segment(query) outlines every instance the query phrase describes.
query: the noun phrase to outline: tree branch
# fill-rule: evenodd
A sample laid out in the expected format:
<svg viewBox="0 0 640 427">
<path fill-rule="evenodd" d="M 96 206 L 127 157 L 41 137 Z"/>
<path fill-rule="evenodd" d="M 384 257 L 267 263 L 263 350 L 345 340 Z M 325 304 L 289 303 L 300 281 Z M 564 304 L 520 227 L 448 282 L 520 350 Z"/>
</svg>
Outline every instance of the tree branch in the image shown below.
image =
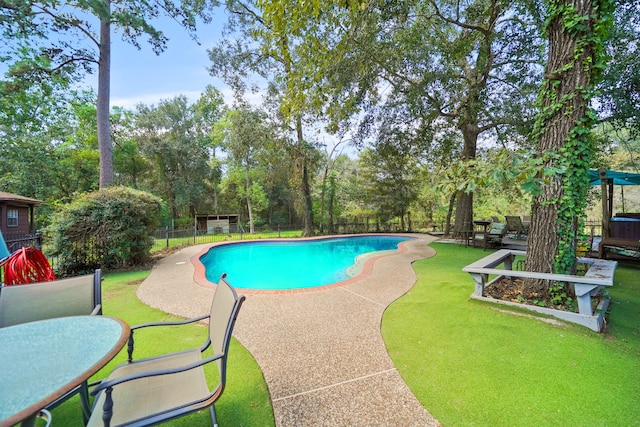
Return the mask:
<svg viewBox="0 0 640 427">
<path fill-rule="evenodd" d="M 430 0 L 431 4 L 435 10 L 435 15 L 446 22 L 460 27 L 466 29 L 479 32 L 486 36 L 492 35 L 492 28 L 485 28 L 481 26 L 469 24 L 465 22 L 461 21 L 457 18 L 456 19 L 445 16 L 440 10 L 435 0 Z M 496 3 L 495 0 L 492 2 L 492 6 L 495 10 Z M 457 13 L 458 17 L 460 14 L 459 9 Z"/>
</svg>

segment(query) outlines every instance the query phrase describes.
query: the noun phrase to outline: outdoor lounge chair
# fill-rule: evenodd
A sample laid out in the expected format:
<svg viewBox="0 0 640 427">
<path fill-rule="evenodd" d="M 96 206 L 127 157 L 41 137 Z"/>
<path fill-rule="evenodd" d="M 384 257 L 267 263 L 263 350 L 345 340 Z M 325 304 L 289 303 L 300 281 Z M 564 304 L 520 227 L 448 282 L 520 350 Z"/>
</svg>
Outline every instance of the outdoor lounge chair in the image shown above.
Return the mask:
<svg viewBox="0 0 640 427">
<path fill-rule="evenodd" d="M 502 239 L 506 234 L 507 228 L 506 224 L 496 222 L 492 222 L 489 229 L 477 227 L 476 228 L 473 233 L 472 240 L 473 247 L 481 246 L 485 249 L 492 247 L 500 247 L 502 243 Z"/>
<path fill-rule="evenodd" d="M 520 216 L 505 216 L 506 221 L 507 225 L 507 229 L 506 233 L 515 235 L 515 238 L 523 238 L 528 232 L 528 228 L 524 225 Z"/>
<path fill-rule="evenodd" d="M 225 387 L 227 362 L 230 339 L 237 315 L 245 297 L 239 297 L 226 280 L 224 273 L 219 281 L 214 294 L 209 314 L 184 321 L 149 323 L 132 327 L 128 346 L 129 362 L 118 367 L 92 390 L 91 394 L 97 395 L 88 426 L 118 426 L 127 425 L 144 426 L 156 424 L 182 416 L 195 411 L 209 407 L 213 425 L 217 426 L 214 404 L 221 395 Z M 200 348 L 133 361 L 134 343 L 134 335 L 141 332 L 134 332 L 149 327 L 186 324 L 209 318 L 209 334 L 204 344 Z M 205 371 L 206 366 L 217 372 L 216 384 L 210 387 Z"/>
</svg>

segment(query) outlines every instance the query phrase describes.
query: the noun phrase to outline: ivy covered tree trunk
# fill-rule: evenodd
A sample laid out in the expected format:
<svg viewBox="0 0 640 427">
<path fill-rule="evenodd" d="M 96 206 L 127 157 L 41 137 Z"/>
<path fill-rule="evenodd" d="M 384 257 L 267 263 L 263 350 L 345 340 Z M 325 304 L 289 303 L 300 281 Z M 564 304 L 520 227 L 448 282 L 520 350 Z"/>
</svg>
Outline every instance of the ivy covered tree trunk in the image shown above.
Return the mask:
<svg viewBox="0 0 640 427">
<path fill-rule="evenodd" d="M 534 131 L 537 138 L 537 155 L 544 160 L 545 171 L 561 171 L 551 174 L 540 172 L 539 177 L 544 184 L 539 195 L 534 198 L 528 243 L 526 265 L 529 271 L 566 274 L 575 272 L 576 256 L 576 241 L 580 234 L 586 202 L 589 163 L 593 149 L 589 133 L 594 117 L 588 106 L 593 93 L 593 87 L 602 68 L 600 60 L 604 38 L 612 9 L 611 0 L 549 0 L 549 19 L 547 27 L 549 42 L 549 52 L 545 75 L 539 98 L 540 108 Z M 526 286 L 529 290 L 553 297 L 562 294 L 562 289 L 551 283 L 539 280 L 528 280 Z"/>
</svg>

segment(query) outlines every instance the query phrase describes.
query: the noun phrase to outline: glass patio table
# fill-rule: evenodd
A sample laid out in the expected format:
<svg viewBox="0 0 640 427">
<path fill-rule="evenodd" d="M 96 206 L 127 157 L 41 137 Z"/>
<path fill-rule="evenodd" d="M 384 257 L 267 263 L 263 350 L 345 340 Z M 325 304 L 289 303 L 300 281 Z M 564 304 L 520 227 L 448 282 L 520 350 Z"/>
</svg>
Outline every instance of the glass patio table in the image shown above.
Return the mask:
<svg viewBox="0 0 640 427">
<path fill-rule="evenodd" d="M 11 426 L 22 421 L 27 425 L 33 422 L 39 411 L 84 383 L 115 356 L 125 344 L 129 336 L 129 326 L 119 319 L 103 316 L 71 316 L 26 323 L 0 329 L 0 427 Z"/>
</svg>

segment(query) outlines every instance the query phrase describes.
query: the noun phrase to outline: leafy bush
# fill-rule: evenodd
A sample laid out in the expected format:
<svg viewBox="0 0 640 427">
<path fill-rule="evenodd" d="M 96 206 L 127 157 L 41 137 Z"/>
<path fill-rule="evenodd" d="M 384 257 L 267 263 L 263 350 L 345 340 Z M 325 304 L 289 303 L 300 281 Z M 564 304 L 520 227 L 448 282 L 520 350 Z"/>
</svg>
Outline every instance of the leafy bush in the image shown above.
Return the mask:
<svg viewBox="0 0 640 427">
<path fill-rule="evenodd" d="M 179 217 L 181 218 L 176 218 L 174 221 L 174 228 L 180 229 L 183 228 L 193 228 L 194 226 L 194 218 L 190 217 Z"/>
<path fill-rule="evenodd" d="M 148 260 L 153 241 L 153 233 L 159 224 L 161 205 L 161 200 L 151 194 L 124 187 L 110 187 L 87 195 L 72 202 L 55 215 L 52 224 L 46 230 L 50 244 L 46 254 L 59 258 L 56 268 L 58 275 L 80 274 L 91 271 L 96 268 L 114 269 L 144 264 Z"/>
</svg>

